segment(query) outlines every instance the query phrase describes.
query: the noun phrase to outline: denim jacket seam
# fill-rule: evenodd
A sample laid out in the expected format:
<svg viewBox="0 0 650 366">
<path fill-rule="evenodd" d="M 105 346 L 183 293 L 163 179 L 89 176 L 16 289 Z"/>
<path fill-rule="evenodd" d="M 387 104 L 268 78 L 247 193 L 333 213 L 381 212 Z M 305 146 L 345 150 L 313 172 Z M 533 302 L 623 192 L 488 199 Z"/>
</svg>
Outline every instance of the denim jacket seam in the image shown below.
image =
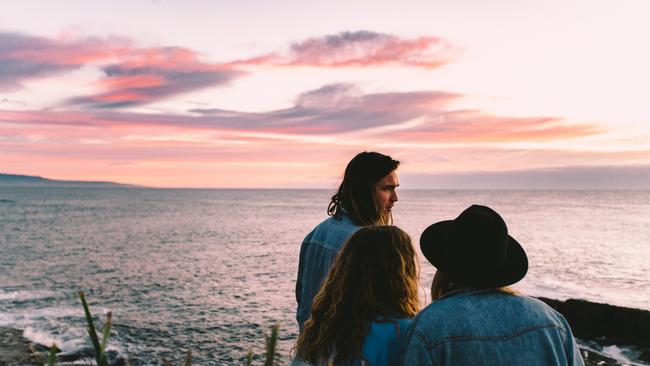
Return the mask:
<svg viewBox="0 0 650 366">
<path fill-rule="evenodd" d="M 329 246 L 322 240 L 316 235 L 309 235 L 311 236 L 305 238 L 302 243 L 303 247 L 305 245 L 315 246 L 316 248 L 320 248 L 325 249 L 330 252 L 332 252 L 338 254 L 338 250 Z"/>
<path fill-rule="evenodd" d="M 417 336 L 423 343 L 428 345 L 431 344 L 431 343 L 427 337 L 426 334 L 420 327 L 416 326 L 415 325 L 415 329 L 414 329 L 417 335 Z"/>
<path fill-rule="evenodd" d="M 433 351 L 436 348 L 446 343 L 458 342 L 474 340 L 477 341 L 496 341 L 494 340 L 505 341 L 510 340 L 522 335 L 528 333 L 541 329 L 553 328 L 558 329 L 558 325 L 553 323 L 524 328 L 516 332 L 500 336 L 483 336 L 465 335 L 444 337 L 443 339 L 435 342 L 428 342 L 427 347 L 429 351 Z M 422 332 L 416 328 L 417 332 L 422 335 Z"/>
<path fill-rule="evenodd" d="M 338 250 L 335 249 L 325 244 L 318 241 L 313 241 L 312 244 L 318 246 L 316 247 L 322 249 L 332 254 L 338 254 Z"/>
</svg>

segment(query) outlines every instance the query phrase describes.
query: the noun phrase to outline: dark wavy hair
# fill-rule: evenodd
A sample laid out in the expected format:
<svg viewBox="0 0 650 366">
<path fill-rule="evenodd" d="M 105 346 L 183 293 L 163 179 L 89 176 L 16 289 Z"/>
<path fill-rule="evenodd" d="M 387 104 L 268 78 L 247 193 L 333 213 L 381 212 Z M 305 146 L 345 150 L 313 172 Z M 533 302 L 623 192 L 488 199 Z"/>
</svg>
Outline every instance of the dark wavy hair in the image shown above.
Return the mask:
<svg viewBox="0 0 650 366">
<path fill-rule="evenodd" d="M 370 323 L 378 317 L 394 317 L 398 318 L 414 316 L 419 310 L 418 287 L 418 274 L 416 254 L 409 237 L 404 231 L 394 226 L 370 226 L 362 228 L 350 237 L 339 253 L 323 285 L 313 301 L 310 319 L 305 322 L 295 347 L 298 355 L 304 360 L 313 364 L 318 364 L 333 357 L 334 364 L 338 365 L 350 363 L 361 357 L 363 341 L 369 330 Z"/>
<path fill-rule="evenodd" d="M 380 153 L 374 152 L 360 152 L 348 164 L 345 170 L 344 176 L 336 194 L 332 196 L 328 209 L 328 216 L 339 216 L 344 212 L 348 214 L 353 222 L 360 226 L 393 224 L 391 214 L 383 215 L 375 200 L 375 192 L 374 185 L 384 177 L 398 168 L 400 162 Z"/>
</svg>

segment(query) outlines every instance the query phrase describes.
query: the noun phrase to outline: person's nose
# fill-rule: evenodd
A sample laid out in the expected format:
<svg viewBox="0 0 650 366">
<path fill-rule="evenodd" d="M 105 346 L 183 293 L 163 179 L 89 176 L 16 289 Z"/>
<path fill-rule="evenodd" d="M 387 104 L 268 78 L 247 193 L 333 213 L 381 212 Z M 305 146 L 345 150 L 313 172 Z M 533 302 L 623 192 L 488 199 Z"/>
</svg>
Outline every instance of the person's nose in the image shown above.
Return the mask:
<svg viewBox="0 0 650 366">
<path fill-rule="evenodd" d="M 393 191 L 391 195 L 391 202 L 395 202 L 398 201 L 398 197 L 396 191 Z"/>
</svg>

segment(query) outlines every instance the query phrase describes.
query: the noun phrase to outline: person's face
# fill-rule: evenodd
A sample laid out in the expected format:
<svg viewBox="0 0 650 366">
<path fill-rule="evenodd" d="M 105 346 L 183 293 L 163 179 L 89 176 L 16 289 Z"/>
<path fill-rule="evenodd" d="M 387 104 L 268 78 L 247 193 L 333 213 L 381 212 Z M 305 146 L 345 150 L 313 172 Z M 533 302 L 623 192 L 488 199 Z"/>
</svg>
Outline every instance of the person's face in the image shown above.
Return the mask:
<svg viewBox="0 0 650 366">
<path fill-rule="evenodd" d="M 399 185 L 398 177 L 397 176 L 396 171 L 392 171 L 391 173 L 385 176 L 376 183 L 374 188 L 375 190 L 375 201 L 382 214 L 390 213 L 394 204 L 398 199 L 396 189 Z"/>
</svg>

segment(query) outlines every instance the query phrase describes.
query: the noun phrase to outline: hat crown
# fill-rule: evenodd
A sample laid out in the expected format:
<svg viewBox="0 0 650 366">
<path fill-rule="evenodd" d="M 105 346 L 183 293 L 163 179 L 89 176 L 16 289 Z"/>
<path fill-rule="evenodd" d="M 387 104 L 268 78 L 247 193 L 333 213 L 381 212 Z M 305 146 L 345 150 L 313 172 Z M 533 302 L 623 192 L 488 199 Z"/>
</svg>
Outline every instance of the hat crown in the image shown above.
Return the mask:
<svg viewBox="0 0 650 366">
<path fill-rule="evenodd" d="M 475 265 L 494 267 L 500 266 L 505 260 L 507 254 L 508 240 L 508 232 L 506 224 L 500 215 L 489 207 L 478 205 L 472 205 L 461 213 L 453 222 L 451 229 L 451 235 L 454 239 L 454 251 L 469 257 L 469 262 Z"/>
</svg>

